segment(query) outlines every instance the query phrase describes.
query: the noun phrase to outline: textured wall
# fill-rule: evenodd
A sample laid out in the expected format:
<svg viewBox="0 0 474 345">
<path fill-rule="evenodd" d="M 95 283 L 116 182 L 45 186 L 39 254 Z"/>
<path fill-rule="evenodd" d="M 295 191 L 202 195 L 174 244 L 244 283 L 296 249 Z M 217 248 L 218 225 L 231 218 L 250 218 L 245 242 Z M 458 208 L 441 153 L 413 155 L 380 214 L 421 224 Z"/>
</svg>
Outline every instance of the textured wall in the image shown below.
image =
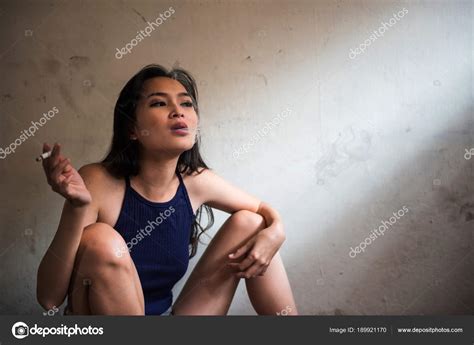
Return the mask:
<svg viewBox="0 0 474 345">
<path fill-rule="evenodd" d="M 0 213 L 0 313 L 42 313 L 35 297 L 36 269 L 57 228 L 63 199 L 49 190 L 39 164 L 34 162 L 43 141 L 60 141 L 76 167 L 102 159 L 111 139 L 113 105 L 122 86 L 142 66 L 152 62 L 189 69 L 198 81 L 201 100 L 203 150 L 207 162 L 223 177 L 275 206 L 282 213 L 288 237 L 282 253 L 301 314 L 472 314 L 474 310 L 474 265 L 473 242 L 474 216 L 473 159 L 467 154 L 474 145 L 474 129 L 472 75 L 472 1 L 429 1 L 407 2 L 368 1 L 1 1 L 0 6 L 0 69 L 3 81 L 0 86 L 0 176 L 1 196 Z M 171 5 L 175 12 L 126 54 L 118 52 Z M 252 310 L 242 282 L 230 310 L 232 314 L 252 314 Z M 41 122 L 33 137 L 19 137 L 33 122 Z M 225 220 L 225 213 L 217 212 L 217 226 Z M 177 294 L 184 280 L 174 288 Z M 3 151 L 11 145 L 15 152 Z"/>
</svg>

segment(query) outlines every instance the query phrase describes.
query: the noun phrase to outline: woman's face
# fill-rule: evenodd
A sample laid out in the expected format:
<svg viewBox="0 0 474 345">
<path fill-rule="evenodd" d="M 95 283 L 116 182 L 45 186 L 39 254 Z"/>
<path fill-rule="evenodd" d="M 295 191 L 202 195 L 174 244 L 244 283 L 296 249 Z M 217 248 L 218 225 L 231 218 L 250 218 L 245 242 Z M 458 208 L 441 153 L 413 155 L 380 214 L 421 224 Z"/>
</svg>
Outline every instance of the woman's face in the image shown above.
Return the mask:
<svg viewBox="0 0 474 345">
<path fill-rule="evenodd" d="M 136 124 L 135 129 L 131 137 L 137 138 L 146 150 L 177 155 L 192 148 L 195 142 L 198 117 L 194 108 L 192 98 L 188 95 L 186 90 L 181 83 L 173 79 L 165 77 L 156 77 L 147 80 L 144 84 L 142 96 L 137 105 L 136 112 Z"/>
</svg>

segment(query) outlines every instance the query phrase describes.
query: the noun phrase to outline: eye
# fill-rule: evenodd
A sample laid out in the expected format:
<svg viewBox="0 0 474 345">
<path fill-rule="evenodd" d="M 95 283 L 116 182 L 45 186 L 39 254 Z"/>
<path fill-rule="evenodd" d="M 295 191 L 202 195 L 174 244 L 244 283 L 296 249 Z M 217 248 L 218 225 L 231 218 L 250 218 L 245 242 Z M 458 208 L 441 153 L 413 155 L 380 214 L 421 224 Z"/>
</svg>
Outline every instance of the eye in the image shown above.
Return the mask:
<svg viewBox="0 0 474 345">
<path fill-rule="evenodd" d="M 167 104 L 163 101 L 157 101 L 150 104 L 151 107 L 160 106 L 166 105 Z M 180 105 L 183 105 L 187 107 L 193 107 L 193 103 L 190 101 L 186 102 L 185 102 Z"/>
<path fill-rule="evenodd" d="M 153 107 L 157 105 L 162 105 L 166 103 L 163 101 L 156 101 L 158 102 L 154 102 L 149 105 L 152 107 Z"/>
</svg>

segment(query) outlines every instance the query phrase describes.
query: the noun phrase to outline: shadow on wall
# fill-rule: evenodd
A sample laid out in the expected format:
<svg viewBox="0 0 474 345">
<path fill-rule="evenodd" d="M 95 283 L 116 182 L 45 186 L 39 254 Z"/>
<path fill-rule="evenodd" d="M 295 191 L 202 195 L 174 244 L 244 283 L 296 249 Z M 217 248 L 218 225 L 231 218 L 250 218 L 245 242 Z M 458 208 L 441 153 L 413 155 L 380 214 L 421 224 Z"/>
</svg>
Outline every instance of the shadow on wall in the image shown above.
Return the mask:
<svg viewBox="0 0 474 345">
<path fill-rule="evenodd" d="M 343 210 L 344 218 L 327 228 L 321 229 L 318 225 L 318 220 L 308 215 L 298 227 L 313 228 L 318 240 L 294 250 L 300 254 L 287 261 L 289 267 L 306 267 L 306 275 L 302 272 L 296 274 L 289 268 L 289 273 L 301 314 L 322 315 L 419 315 L 474 314 L 474 255 L 472 245 L 474 222 L 474 192 L 472 184 L 472 162 L 463 158 L 464 144 L 472 140 L 473 126 L 471 111 L 467 110 L 463 116 L 465 122 L 452 129 L 446 128 L 436 138 L 439 147 L 429 148 L 419 147 L 417 156 L 412 157 L 392 175 L 391 186 L 373 184 L 372 192 L 357 200 L 357 205 Z M 312 186 L 298 200 L 308 200 L 330 185 L 351 191 L 358 188 L 343 179 L 352 173 L 358 175 L 354 165 L 349 165 L 348 170 L 333 170 L 333 176 L 327 174 L 325 183 L 317 183 L 318 173 Z M 396 213 L 405 204 L 409 210 L 380 236 L 375 239 L 360 253 L 353 258 L 349 256 L 350 248 L 358 245 L 391 216 L 386 210 L 392 210 Z M 289 212 L 299 202 L 293 199 L 288 206 Z M 314 204 L 314 208 L 334 207 Z M 305 280 L 308 284 L 294 284 Z M 316 262 L 307 262 L 312 256 Z M 371 178 L 366 174 L 358 178 Z M 461 132 L 457 128 L 467 128 Z"/>
</svg>

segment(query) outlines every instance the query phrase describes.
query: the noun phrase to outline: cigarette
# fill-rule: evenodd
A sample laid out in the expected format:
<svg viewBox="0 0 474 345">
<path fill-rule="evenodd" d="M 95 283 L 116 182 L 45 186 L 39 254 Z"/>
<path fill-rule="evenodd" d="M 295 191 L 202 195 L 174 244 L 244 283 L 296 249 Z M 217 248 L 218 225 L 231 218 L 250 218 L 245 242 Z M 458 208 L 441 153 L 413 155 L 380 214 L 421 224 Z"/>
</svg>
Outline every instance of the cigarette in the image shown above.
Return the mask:
<svg viewBox="0 0 474 345">
<path fill-rule="evenodd" d="M 46 152 L 42 154 L 36 158 L 36 161 L 39 162 L 51 156 L 52 152 L 53 151 L 49 151 L 47 152 Z"/>
</svg>

